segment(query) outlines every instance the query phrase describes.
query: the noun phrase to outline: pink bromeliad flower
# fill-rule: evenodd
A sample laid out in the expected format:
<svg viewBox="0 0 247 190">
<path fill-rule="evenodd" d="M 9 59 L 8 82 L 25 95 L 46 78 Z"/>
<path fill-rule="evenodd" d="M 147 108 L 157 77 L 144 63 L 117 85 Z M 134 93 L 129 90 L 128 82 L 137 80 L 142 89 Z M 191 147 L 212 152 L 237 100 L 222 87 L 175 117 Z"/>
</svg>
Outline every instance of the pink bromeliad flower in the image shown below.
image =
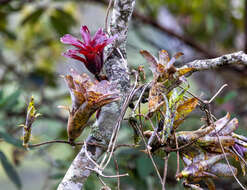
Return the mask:
<svg viewBox="0 0 247 190">
<path fill-rule="evenodd" d="M 60 41 L 65 44 L 69 44 L 74 46 L 75 48 L 76 49 L 71 49 L 66 51 L 63 55 L 63 56 L 75 59 L 80 61 L 83 62 L 87 69 L 96 76 L 99 74 L 103 66 L 103 53 L 104 47 L 111 43 L 115 38 L 116 37 L 109 37 L 102 31 L 104 30 L 100 28 L 95 34 L 93 38 L 91 38 L 90 32 L 87 26 L 82 26 L 80 31 L 83 41 L 83 42 L 69 34 L 67 34 L 60 38 Z M 85 57 L 81 57 L 82 54 Z"/>
</svg>

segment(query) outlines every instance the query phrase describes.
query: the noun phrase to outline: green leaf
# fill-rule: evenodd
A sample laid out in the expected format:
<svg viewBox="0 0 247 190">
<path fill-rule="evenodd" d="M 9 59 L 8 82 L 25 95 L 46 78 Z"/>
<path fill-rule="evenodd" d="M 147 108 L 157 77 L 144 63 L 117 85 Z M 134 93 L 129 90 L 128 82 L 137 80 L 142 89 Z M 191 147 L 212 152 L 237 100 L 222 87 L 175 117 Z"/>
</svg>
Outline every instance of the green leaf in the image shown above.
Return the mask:
<svg viewBox="0 0 247 190">
<path fill-rule="evenodd" d="M 64 173 L 55 173 L 57 174 L 53 174 L 49 176 L 49 179 L 55 180 L 62 179 L 64 177 Z"/>
<path fill-rule="evenodd" d="M 21 21 L 21 25 L 29 24 L 33 24 L 37 22 L 38 22 L 38 21 L 43 13 L 44 13 L 45 9 L 44 7 L 40 8 L 39 8 L 35 10 L 28 15 Z"/>
<path fill-rule="evenodd" d="M 206 28 L 208 33 L 211 34 L 214 32 L 214 17 L 210 14 L 209 13 L 206 17 Z"/>
<path fill-rule="evenodd" d="M 4 132 L 0 131 L 0 138 L 1 138 L 6 142 L 15 146 L 19 148 L 24 148 L 22 145 L 22 141 L 13 137 L 8 134 Z"/>
<path fill-rule="evenodd" d="M 137 169 L 139 176 L 143 179 L 144 179 L 150 174 L 151 174 L 152 171 L 153 173 L 153 166 L 149 158 L 147 157 L 139 157 L 137 160 Z"/>
<path fill-rule="evenodd" d="M 223 97 L 218 97 L 216 98 L 216 102 L 219 104 L 223 104 L 230 101 L 231 100 L 237 96 L 237 92 L 235 91 L 231 91 L 229 92 Z"/>
<path fill-rule="evenodd" d="M 17 172 L 13 166 L 8 160 L 4 154 L 4 153 L 0 151 L 0 158 L 3 168 L 11 181 L 15 184 L 18 189 L 21 189 L 22 183 L 21 185 L 21 181 Z"/>
<path fill-rule="evenodd" d="M 225 103 L 231 100 L 237 96 L 237 92 L 236 91 L 232 91 L 228 93 L 227 93 L 224 98 L 224 103 Z"/>
<path fill-rule="evenodd" d="M 0 101 L 3 97 L 3 90 L 1 88 L 0 93 Z"/>
<path fill-rule="evenodd" d="M 56 9 L 53 13 L 50 18 L 50 21 L 51 25 L 56 32 L 61 36 L 67 33 L 69 33 L 70 29 L 76 22 L 76 21 L 71 14 L 68 13 L 61 9 Z"/>
<path fill-rule="evenodd" d="M 19 89 L 15 91 L 11 94 L 5 98 L 1 98 L 0 103 L 0 108 L 3 109 L 8 109 L 8 110 L 13 108 L 13 107 L 17 105 L 19 96 L 20 96 L 21 91 Z"/>
</svg>

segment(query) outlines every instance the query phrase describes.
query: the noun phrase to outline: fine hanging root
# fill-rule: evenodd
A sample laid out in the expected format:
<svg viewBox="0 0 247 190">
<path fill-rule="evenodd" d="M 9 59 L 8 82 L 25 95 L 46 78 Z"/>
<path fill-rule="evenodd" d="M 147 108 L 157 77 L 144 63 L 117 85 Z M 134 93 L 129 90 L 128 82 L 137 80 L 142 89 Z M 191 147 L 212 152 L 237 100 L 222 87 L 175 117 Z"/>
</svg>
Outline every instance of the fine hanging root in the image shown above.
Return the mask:
<svg viewBox="0 0 247 190">
<path fill-rule="evenodd" d="M 110 143 L 109 143 L 107 151 L 105 155 L 100 164 L 100 168 L 104 170 L 107 166 L 111 159 L 114 149 L 117 138 L 118 133 L 120 128 L 121 122 L 128 107 L 130 101 L 133 97 L 134 95 L 140 87 L 136 89 L 138 76 L 137 77 L 137 72 L 135 72 L 135 76 L 136 78 L 135 83 L 130 93 L 126 98 L 123 104 L 123 108 L 122 109 L 116 125 L 115 125 L 112 136 L 111 137 Z M 105 164 L 106 157 L 107 159 L 108 154 L 110 154 L 107 160 Z"/>
<path fill-rule="evenodd" d="M 109 163 L 113 154 L 113 153 L 116 149 L 117 148 L 115 144 L 116 144 L 116 142 L 118 134 L 120 127 L 120 125 L 126 110 L 128 107 L 129 102 L 137 91 L 140 89 L 138 87 L 136 90 L 137 82 L 137 75 L 136 77 L 136 81 L 129 95 L 130 96 L 127 96 L 123 104 L 123 108 L 117 122 L 116 126 L 114 127 L 113 134 L 112 134 L 110 142 L 108 146 L 107 151 L 99 166 L 92 158 L 91 158 L 87 151 L 86 142 L 85 145 L 85 153 L 88 158 L 96 167 L 97 168 L 86 168 L 88 169 L 95 172 L 99 175 L 103 177 L 113 178 L 117 178 L 125 176 L 128 176 L 128 174 L 120 174 L 111 176 L 107 176 L 102 173 L 102 172 Z M 130 145 L 123 145 L 125 146 L 132 146 Z M 118 145 L 118 147 L 122 146 L 122 145 Z M 109 158 L 106 160 L 107 156 Z"/>
<path fill-rule="evenodd" d="M 110 0 L 108 4 L 107 11 L 106 10 L 105 24 L 105 30 L 107 33 L 108 29 L 108 19 L 111 7 L 112 7 L 112 0 Z"/>
<path fill-rule="evenodd" d="M 91 157 L 88 153 L 87 148 L 87 144 L 84 140 L 85 150 L 85 154 L 88 159 L 97 167 L 100 168 L 100 167 Z"/>
<path fill-rule="evenodd" d="M 176 146 L 177 152 L 176 150 L 177 158 L 177 168 L 175 176 L 177 176 L 178 175 L 180 171 L 180 166 L 179 168 L 180 162 L 179 163 L 180 159 L 178 147 L 178 144 L 176 134 L 174 130 L 174 135 Z"/>
<path fill-rule="evenodd" d="M 128 176 L 128 173 L 124 174 L 121 174 L 109 176 L 103 174 L 102 170 L 101 170 L 99 165 L 94 161 L 88 153 L 87 150 L 87 144 L 88 143 L 84 142 L 85 146 L 85 154 L 88 159 L 97 167 L 93 168 L 86 167 L 86 169 L 90 170 L 95 172 L 99 175 L 106 178 L 117 178 L 121 177 Z"/>
<path fill-rule="evenodd" d="M 140 105 L 140 103 L 144 93 L 145 93 L 145 90 L 148 89 L 146 88 L 150 86 L 151 82 L 148 83 L 144 86 L 139 98 L 137 101 L 137 102 L 132 112 L 132 116 L 134 114 L 135 110 L 136 110 L 138 105 Z"/>
<path fill-rule="evenodd" d="M 115 156 L 113 153 L 113 158 L 116 170 L 117 174 L 118 176 L 119 174 L 119 168 L 116 158 L 115 160 Z M 120 190 L 120 177 L 118 177 L 117 180 L 117 190 Z"/>
<path fill-rule="evenodd" d="M 163 180 L 160 174 L 157 166 L 148 147 L 148 145 L 142 132 L 139 126 L 138 125 L 134 126 L 138 129 L 142 139 L 144 143 L 147 150 L 148 155 L 152 163 L 157 174 L 162 185 L 163 186 L 164 186 L 163 184 Z"/>
<path fill-rule="evenodd" d="M 231 166 L 230 165 L 229 161 L 226 155 L 224 148 L 222 144 L 219 136 L 217 131 L 216 130 L 215 128 L 215 132 L 219 143 L 225 159 L 229 168 L 231 171 L 231 172 L 235 179 L 242 189 L 246 190 L 246 189 L 243 185 L 239 180 L 235 174 Z M 205 112 L 207 117 L 207 121 L 209 121 L 211 125 L 212 124 L 214 125 L 213 117 L 210 110 L 209 111 L 209 106 L 205 107 Z M 206 104 L 210 104 L 215 98 L 223 89 L 223 88 L 227 86 L 226 84 L 222 86 L 217 92 L 210 100 L 210 101 L 204 101 L 204 103 L 206 102 Z"/>
<path fill-rule="evenodd" d="M 124 174 L 115 175 L 111 175 L 107 176 L 109 175 L 104 175 L 102 171 L 97 168 L 93 168 L 85 167 L 87 169 L 94 172 L 99 175 L 105 178 L 117 178 L 122 177 L 129 176 L 128 173 Z"/>
<path fill-rule="evenodd" d="M 164 166 L 163 177 L 162 190 L 166 190 L 165 189 L 166 180 L 167 176 L 168 162 L 170 154 L 168 153 L 166 157 L 164 159 Z"/>
<path fill-rule="evenodd" d="M 235 174 L 231 166 L 230 165 L 229 161 L 226 155 L 225 151 L 219 138 L 219 136 L 217 132 L 216 135 L 218 139 L 221 149 L 223 153 L 228 166 L 231 171 L 232 174 L 237 182 L 241 187 L 242 189 L 246 190 L 246 189 L 243 185 L 239 180 Z"/>
<path fill-rule="evenodd" d="M 103 181 L 99 175 L 97 175 L 97 177 L 103 186 L 106 187 L 107 186 L 105 182 Z"/>
<path fill-rule="evenodd" d="M 142 128 L 143 130 L 142 122 L 140 122 L 140 126 L 141 124 L 140 128 L 138 124 L 134 124 L 136 125 L 134 127 L 138 129 L 139 132 L 144 143 L 147 150 L 148 155 L 153 165 L 159 179 L 162 186 L 163 187 L 164 187 L 164 183 L 162 178 L 160 174 L 157 166 L 154 160 L 150 151 L 149 146 L 146 141 L 144 136 L 143 133 Z M 138 114 L 141 121 L 141 117 L 142 115 L 141 112 L 140 114 L 141 110 L 139 105 L 139 114 Z M 140 104 L 140 103 L 141 102 L 137 103 Z"/>
</svg>

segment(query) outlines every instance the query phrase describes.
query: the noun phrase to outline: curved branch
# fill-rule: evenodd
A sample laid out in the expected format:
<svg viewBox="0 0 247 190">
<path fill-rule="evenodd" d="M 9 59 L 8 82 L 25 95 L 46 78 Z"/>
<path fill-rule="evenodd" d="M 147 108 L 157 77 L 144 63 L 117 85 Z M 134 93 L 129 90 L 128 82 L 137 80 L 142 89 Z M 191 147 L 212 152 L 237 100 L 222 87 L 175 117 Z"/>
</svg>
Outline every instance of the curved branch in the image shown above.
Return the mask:
<svg viewBox="0 0 247 190">
<path fill-rule="evenodd" d="M 105 63 L 105 70 L 108 78 L 111 82 L 116 84 L 117 88 L 121 91 L 122 100 L 119 104 L 115 102 L 107 105 L 102 108 L 99 117 L 92 127 L 92 132 L 89 136 L 86 141 L 87 145 L 84 145 L 72 163 L 62 181 L 58 186 L 58 190 L 78 190 L 82 189 L 84 184 L 86 180 L 90 175 L 92 171 L 87 168 L 93 169 L 95 166 L 91 159 L 96 160 L 101 156 L 104 151 L 103 147 L 98 147 L 94 145 L 91 145 L 91 143 L 99 143 L 107 145 L 110 140 L 113 129 L 115 125 L 121 109 L 124 99 L 127 94 L 130 85 L 126 57 L 126 44 L 128 25 L 134 8 L 135 0 L 115 0 L 112 14 L 111 23 L 111 35 L 118 35 L 117 41 L 114 45 L 108 48 L 105 53 L 108 56 Z"/>
<path fill-rule="evenodd" d="M 219 57 L 211 59 L 197 60 L 195 60 L 186 64 L 182 67 L 180 68 L 195 68 L 189 74 L 190 76 L 193 72 L 200 71 L 213 69 L 217 69 L 230 65 L 243 65 L 247 66 L 247 54 L 246 54 L 242 51 L 241 51 L 233 53 L 224 55 L 223 55 Z"/>
</svg>

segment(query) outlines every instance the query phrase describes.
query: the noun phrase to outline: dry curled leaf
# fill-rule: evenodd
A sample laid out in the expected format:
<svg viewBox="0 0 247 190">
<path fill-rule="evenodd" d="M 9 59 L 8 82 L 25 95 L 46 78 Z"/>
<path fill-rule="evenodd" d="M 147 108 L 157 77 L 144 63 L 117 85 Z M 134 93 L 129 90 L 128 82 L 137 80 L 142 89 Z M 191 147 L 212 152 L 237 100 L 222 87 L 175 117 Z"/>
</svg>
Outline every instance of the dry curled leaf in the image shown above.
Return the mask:
<svg viewBox="0 0 247 190">
<path fill-rule="evenodd" d="M 180 84 L 180 76 L 176 77 L 179 74 L 176 74 L 177 70 L 173 65 L 176 59 L 180 57 L 183 53 L 178 53 L 170 59 L 169 56 L 168 52 L 165 50 L 161 50 L 159 53 L 159 59 L 158 59 L 152 55 L 152 54 L 145 50 L 140 51 L 140 52 L 143 56 L 150 64 L 150 68 L 152 72 L 154 77 L 152 81 L 152 85 L 151 89 L 149 93 L 149 114 L 147 115 L 151 116 L 153 112 L 157 111 L 164 103 L 164 99 L 163 96 L 174 88 Z"/>
<path fill-rule="evenodd" d="M 68 122 L 67 129 L 69 141 L 73 142 L 76 138 L 80 136 L 83 130 L 87 125 L 88 121 L 93 114 L 94 113 L 103 106 L 107 104 L 119 100 L 119 93 L 109 81 L 103 80 L 99 82 L 95 80 L 94 82 L 88 75 L 84 73 L 80 75 L 76 73 L 76 72 L 72 70 L 71 75 L 64 76 L 70 91 L 72 102 L 72 110 L 69 117 Z"/>
</svg>

